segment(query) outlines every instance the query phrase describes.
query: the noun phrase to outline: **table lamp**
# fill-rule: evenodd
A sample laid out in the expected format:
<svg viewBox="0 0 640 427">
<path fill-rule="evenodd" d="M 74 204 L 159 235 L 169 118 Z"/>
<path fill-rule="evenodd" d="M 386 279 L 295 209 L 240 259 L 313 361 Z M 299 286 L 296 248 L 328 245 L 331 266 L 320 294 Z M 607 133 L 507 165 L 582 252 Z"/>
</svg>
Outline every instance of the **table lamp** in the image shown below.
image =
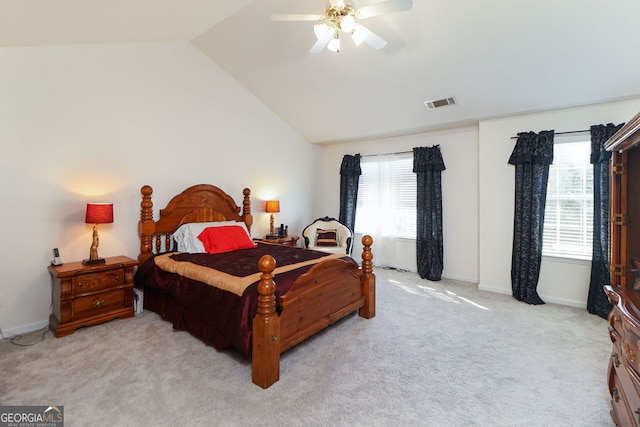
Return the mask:
<svg viewBox="0 0 640 427">
<path fill-rule="evenodd" d="M 275 233 L 274 220 L 274 213 L 276 213 L 280 212 L 280 210 L 279 201 L 275 200 L 271 200 L 273 201 L 267 201 L 266 204 L 266 212 L 271 214 L 270 217 L 270 235 L 274 235 Z"/>
<path fill-rule="evenodd" d="M 82 260 L 83 265 L 105 264 L 105 259 L 98 256 L 98 247 L 99 243 L 98 232 L 98 224 L 107 223 L 113 223 L 113 204 L 109 203 L 88 203 L 86 206 L 86 210 L 85 223 L 94 224 L 93 229 L 93 238 L 91 246 L 89 259 Z"/>
</svg>

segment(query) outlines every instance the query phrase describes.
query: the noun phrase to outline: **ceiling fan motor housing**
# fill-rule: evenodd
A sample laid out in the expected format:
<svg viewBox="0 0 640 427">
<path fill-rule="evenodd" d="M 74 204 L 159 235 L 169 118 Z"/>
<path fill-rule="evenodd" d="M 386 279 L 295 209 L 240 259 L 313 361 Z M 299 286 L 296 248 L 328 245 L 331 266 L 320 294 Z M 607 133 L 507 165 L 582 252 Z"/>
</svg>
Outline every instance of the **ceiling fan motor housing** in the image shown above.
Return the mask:
<svg viewBox="0 0 640 427">
<path fill-rule="evenodd" d="M 352 6 L 345 4 L 342 6 L 335 6 L 329 5 L 326 11 L 326 17 L 336 28 L 341 30 L 344 32 L 349 33 L 353 32 L 355 25 L 356 11 Z"/>
</svg>

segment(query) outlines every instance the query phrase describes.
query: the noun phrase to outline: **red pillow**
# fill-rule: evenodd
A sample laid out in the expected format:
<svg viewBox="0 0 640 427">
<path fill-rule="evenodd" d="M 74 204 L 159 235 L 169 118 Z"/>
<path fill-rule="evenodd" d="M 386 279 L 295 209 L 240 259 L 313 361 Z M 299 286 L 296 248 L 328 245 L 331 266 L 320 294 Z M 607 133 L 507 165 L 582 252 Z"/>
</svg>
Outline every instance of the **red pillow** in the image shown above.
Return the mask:
<svg viewBox="0 0 640 427">
<path fill-rule="evenodd" d="M 206 252 L 211 254 L 227 252 L 240 249 L 255 248 L 256 246 L 242 227 L 238 226 L 222 226 L 220 227 L 207 227 L 198 235 L 198 239 L 202 241 Z"/>
</svg>

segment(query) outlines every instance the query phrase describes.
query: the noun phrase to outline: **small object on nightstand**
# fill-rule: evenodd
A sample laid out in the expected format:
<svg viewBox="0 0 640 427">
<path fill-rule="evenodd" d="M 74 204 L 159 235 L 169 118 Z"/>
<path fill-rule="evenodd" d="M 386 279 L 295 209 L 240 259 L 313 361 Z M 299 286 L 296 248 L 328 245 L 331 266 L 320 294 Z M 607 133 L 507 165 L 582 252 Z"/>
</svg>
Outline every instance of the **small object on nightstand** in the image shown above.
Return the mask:
<svg viewBox="0 0 640 427">
<path fill-rule="evenodd" d="M 54 248 L 53 251 L 53 260 L 51 261 L 51 265 L 56 266 L 62 265 L 62 263 L 59 252 L 58 248 Z"/>
<path fill-rule="evenodd" d="M 86 266 L 81 262 L 72 262 L 57 266 L 52 265 L 48 267 L 52 280 L 52 312 L 50 316 L 50 327 L 54 333 L 58 337 L 74 333 L 77 328 L 101 323 L 116 318 L 123 318 L 133 317 L 134 313 L 133 296 L 133 282 L 134 268 L 138 265 L 138 261 L 124 256 L 106 258 L 104 263 L 92 266 Z"/>
</svg>

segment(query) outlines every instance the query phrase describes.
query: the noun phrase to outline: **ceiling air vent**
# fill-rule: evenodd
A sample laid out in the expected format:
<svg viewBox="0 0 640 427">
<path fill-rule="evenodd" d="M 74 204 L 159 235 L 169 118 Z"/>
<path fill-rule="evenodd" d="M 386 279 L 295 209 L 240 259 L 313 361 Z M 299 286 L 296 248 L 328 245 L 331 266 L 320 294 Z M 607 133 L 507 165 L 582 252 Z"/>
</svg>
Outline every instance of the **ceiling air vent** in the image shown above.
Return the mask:
<svg viewBox="0 0 640 427">
<path fill-rule="evenodd" d="M 451 105 L 455 105 L 456 103 L 454 98 L 452 97 L 448 97 L 450 98 L 445 98 L 436 100 L 426 101 L 424 103 L 426 107 L 430 110 Z"/>
</svg>

